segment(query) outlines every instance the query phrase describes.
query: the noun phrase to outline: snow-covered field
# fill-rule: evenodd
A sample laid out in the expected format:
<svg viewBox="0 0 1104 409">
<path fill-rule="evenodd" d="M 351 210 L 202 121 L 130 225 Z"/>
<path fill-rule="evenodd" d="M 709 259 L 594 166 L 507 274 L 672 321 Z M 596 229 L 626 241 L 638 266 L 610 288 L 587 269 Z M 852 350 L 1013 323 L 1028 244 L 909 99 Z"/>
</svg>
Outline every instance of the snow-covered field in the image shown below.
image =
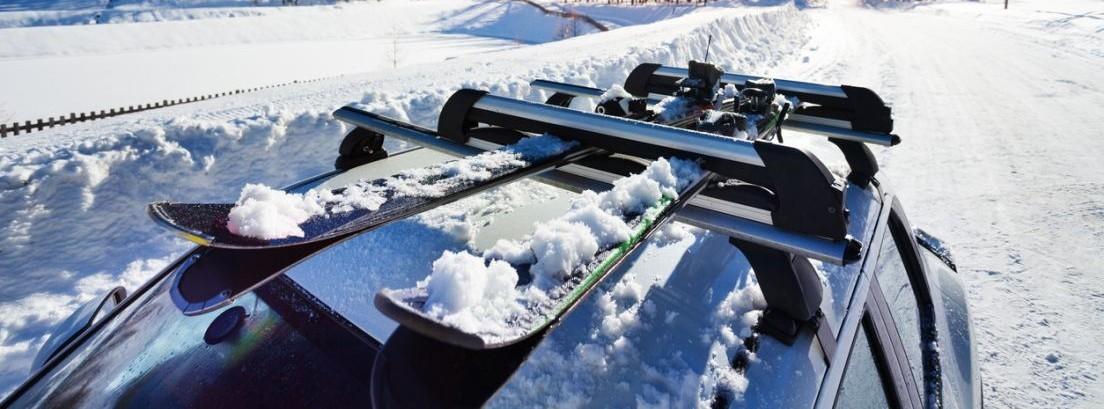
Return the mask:
<svg viewBox="0 0 1104 409">
<path fill-rule="evenodd" d="M 145 220 L 143 204 L 160 199 L 233 201 L 246 182 L 282 185 L 330 169 L 344 127 L 327 116 L 331 109 L 355 101 L 377 112 L 431 126 L 446 96 L 461 86 L 486 88 L 499 95 L 537 99 L 525 84 L 537 77 L 600 86 L 618 83 L 640 61 L 680 65 L 703 54 L 707 35 L 713 35 L 711 58 L 733 71 L 870 86 L 892 103 L 902 145 L 878 153 L 887 183 L 900 194 L 912 221 L 951 243 L 972 298 L 987 403 L 993 407 L 1091 407 L 1104 399 L 1104 353 L 1096 344 L 1104 332 L 1092 323 L 1104 316 L 1104 265 L 1096 253 L 1104 246 L 1104 146 L 1098 142 L 1104 122 L 1095 110 L 1104 100 L 1104 3 L 1085 0 L 1013 0 L 1010 11 L 996 3 L 946 2 L 915 7 L 870 9 L 832 2 L 825 8 L 799 10 L 791 6 L 684 9 L 625 9 L 594 7 L 586 11 L 621 29 L 554 42 L 560 22 L 510 4 L 449 0 L 290 8 L 257 8 L 252 17 L 231 19 L 207 9 L 202 18 L 160 22 L 0 29 L 0 121 L 141 102 L 341 73 L 341 78 L 135 114 L 0 140 L 0 395 L 22 380 L 47 331 L 80 303 L 120 283 L 132 289 L 187 248 Z M 395 65 L 387 52 L 397 41 L 410 41 Z"/>
</svg>

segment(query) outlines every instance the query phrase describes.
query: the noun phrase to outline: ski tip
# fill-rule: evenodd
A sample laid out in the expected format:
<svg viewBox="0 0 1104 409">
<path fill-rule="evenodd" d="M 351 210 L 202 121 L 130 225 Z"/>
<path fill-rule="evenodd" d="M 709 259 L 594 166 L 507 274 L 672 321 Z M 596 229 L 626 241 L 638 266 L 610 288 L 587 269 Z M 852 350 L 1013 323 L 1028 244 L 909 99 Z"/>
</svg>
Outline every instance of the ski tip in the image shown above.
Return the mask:
<svg viewBox="0 0 1104 409">
<path fill-rule="evenodd" d="M 455 346 L 471 350 L 484 350 L 494 348 L 494 345 L 486 343 L 484 339 L 477 335 L 466 332 L 431 318 L 399 299 L 401 291 L 396 291 L 388 289 L 382 289 L 374 296 L 374 304 L 381 313 L 397 322 L 401 326 L 424 336 Z"/>
<path fill-rule="evenodd" d="M 214 238 L 185 228 L 177 223 L 171 215 L 169 209 L 173 204 L 169 202 L 154 202 L 147 205 L 147 213 L 151 219 L 161 226 L 173 232 L 178 236 L 201 246 L 210 246 Z"/>
</svg>

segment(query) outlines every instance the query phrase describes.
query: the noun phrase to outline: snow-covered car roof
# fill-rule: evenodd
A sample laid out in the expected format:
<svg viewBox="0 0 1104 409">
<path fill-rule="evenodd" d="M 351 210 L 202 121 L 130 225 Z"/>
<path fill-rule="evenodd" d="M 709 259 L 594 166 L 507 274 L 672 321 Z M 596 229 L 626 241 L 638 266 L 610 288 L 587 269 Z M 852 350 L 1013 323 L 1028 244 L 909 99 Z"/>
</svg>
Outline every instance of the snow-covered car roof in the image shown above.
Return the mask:
<svg viewBox="0 0 1104 409">
<path fill-rule="evenodd" d="M 490 406 L 600 406 L 657 405 L 682 407 L 708 405 L 717 398 L 743 402 L 812 404 L 825 367 L 822 354 L 812 344 L 812 336 L 800 337 L 792 347 L 763 336 L 746 369 L 736 369 L 736 358 L 747 353 L 745 342 L 765 305 L 755 278 L 744 256 L 724 236 L 674 222 L 652 237 L 547 336 L 517 372 L 489 402 Z M 375 309 L 372 300 L 378 289 L 410 287 L 431 274 L 433 261 L 445 250 L 486 249 L 499 239 L 518 238 L 532 231 L 533 223 L 563 214 L 573 193 L 531 181 L 520 181 L 352 238 L 306 260 L 286 274 L 358 327 L 382 343 L 395 330 L 396 324 Z M 854 262 L 846 266 L 817 265 L 828 288 L 821 308 L 834 329 L 839 327 L 861 266 Z M 448 156 L 422 148 L 358 168 L 322 182 L 322 186 L 338 186 L 368 175 L 387 175 L 405 168 L 448 160 Z M 861 239 L 869 236 L 880 208 L 851 209 L 851 235 Z M 847 202 L 876 206 L 873 192 L 852 187 L 847 194 L 869 197 Z"/>
</svg>

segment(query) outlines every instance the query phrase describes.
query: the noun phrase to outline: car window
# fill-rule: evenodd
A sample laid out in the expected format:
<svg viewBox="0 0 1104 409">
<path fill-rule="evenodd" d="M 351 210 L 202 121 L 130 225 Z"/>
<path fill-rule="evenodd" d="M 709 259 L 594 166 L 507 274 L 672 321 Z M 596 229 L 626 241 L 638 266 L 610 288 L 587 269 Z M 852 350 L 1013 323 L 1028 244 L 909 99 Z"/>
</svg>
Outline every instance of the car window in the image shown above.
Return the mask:
<svg viewBox="0 0 1104 409">
<path fill-rule="evenodd" d="M 916 385 L 923 385 L 924 379 L 922 375 L 923 362 L 922 357 L 922 344 L 919 309 L 916 294 L 910 280 L 907 268 L 899 249 L 897 229 L 890 229 L 893 234 L 885 235 L 881 245 L 880 253 L 876 268 L 878 281 L 904 347 Z"/>
<path fill-rule="evenodd" d="M 892 400 L 887 392 L 887 380 L 879 368 L 870 340 L 872 335 L 865 320 L 852 347 L 852 351 L 848 359 L 836 399 L 835 407 L 842 409 L 882 409 L 896 406 L 891 404 Z"/>
</svg>

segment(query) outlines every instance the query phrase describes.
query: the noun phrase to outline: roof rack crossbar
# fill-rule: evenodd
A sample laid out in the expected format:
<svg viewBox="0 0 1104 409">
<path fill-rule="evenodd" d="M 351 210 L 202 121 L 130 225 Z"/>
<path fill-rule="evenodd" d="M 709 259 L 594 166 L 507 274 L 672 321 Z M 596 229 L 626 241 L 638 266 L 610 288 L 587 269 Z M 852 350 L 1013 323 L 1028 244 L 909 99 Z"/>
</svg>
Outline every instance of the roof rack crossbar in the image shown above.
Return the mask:
<svg viewBox="0 0 1104 409">
<path fill-rule="evenodd" d="M 530 82 L 530 87 L 542 89 L 559 93 L 575 96 L 589 97 L 598 98 L 606 91 L 598 88 L 589 87 L 566 83 L 538 79 Z"/>
<path fill-rule="evenodd" d="M 834 240 L 790 231 L 755 219 L 754 212 L 742 216 L 713 209 L 716 199 L 699 196 L 675 216 L 676 220 L 769 247 L 839 265 L 855 261 L 857 252 L 849 239 Z M 334 112 L 333 117 L 347 123 L 453 156 L 471 156 L 485 151 L 493 145 L 473 138 L 467 144 L 444 138 L 432 131 L 403 124 L 390 118 L 351 107 L 343 107 Z M 538 181 L 576 192 L 606 189 L 615 176 L 604 178 L 595 175 L 602 172 L 575 164 L 533 176 Z"/>
<path fill-rule="evenodd" d="M 765 167 L 764 162 L 754 143 L 748 141 L 722 137 L 712 134 L 616 117 L 589 113 L 551 105 L 536 103 L 491 95 L 483 91 L 469 90 L 459 90 L 443 107 L 438 129 L 441 136 L 463 143 L 467 140 L 466 129 L 477 123 L 483 123 L 536 133 L 550 133 L 562 137 L 578 140 L 597 147 L 619 152 L 626 148 L 625 143 L 640 144 L 637 148 L 685 156 L 689 154 L 696 155 L 708 164 L 712 163 L 721 168 L 732 164 Z M 727 169 L 715 169 L 719 173 L 732 177 L 739 177 Z"/>
<path fill-rule="evenodd" d="M 774 79 L 775 82 L 780 92 L 789 91 L 792 93 L 798 93 L 845 99 L 848 97 L 841 86 L 836 86 L 806 82 L 780 79 Z M 764 77 L 730 73 L 724 73 L 721 78 L 722 82 L 737 85 L 741 85 L 745 83 L 749 80 L 760 79 Z M 682 78 L 688 75 L 688 70 L 684 68 L 661 66 L 653 74 L 658 75 Z"/>
<path fill-rule="evenodd" d="M 459 90 L 444 104 L 438 124 L 438 134 L 465 144 L 469 138 L 466 131 L 480 124 L 539 134 L 546 133 L 573 140 L 607 151 L 650 159 L 661 157 L 678 157 L 699 161 L 702 167 L 722 176 L 765 187 L 770 190 L 779 204 L 771 213 L 774 226 L 798 232 L 835 239 L 843 239 L 847 233 L 846 211 L 842 187 L 816 156 L 802 149 L 763 140 L 748 141 L 648 122 L 489 95 L 485 91 Z"/>
<path fill-rule="evenodd" d="M 896 145 L 901 139 L 896 135 L 854 130 L 850 128 L 850 122 L 834 119 L 798 114 L 790 114 L 783 124 L 790 129 L 844 140 L 888 146 Z M 559 94 L 576 97 L 599 98 L 605 91 L 601 89 L 543 80 L 535 80 L 530 83 L 530 87 L 552 91 Z M 649 103 L 655 104 L 659 99 L 650 98 Z"/>
</svg>

